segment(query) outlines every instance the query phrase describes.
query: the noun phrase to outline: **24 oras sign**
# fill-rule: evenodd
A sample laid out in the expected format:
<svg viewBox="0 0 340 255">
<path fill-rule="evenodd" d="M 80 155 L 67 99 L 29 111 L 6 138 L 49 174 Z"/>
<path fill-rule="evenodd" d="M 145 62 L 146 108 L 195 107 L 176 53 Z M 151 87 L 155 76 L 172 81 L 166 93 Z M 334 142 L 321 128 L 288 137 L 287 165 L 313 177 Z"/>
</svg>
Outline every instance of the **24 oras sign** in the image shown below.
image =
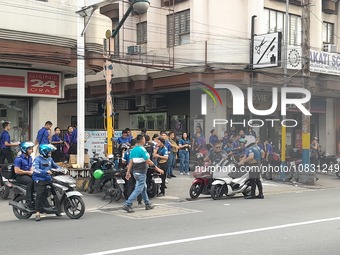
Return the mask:
<svg viewBox="0 0 340 255">
<path fill-rule="evenodd" d="M 60 94 L 60 74 L 51 73 L 33 72 L 27 72 L 27 93 L 30 94 L 48 95 L 52 95 L 59 96 Z"/>
</svg>

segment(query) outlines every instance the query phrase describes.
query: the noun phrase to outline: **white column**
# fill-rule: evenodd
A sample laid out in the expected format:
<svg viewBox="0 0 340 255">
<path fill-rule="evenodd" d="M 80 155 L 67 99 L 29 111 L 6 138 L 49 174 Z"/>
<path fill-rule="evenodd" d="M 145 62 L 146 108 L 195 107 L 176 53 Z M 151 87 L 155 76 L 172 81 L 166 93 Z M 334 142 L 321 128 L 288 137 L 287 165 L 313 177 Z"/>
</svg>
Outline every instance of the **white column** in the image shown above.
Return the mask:
<svg viewBox="0 0 340 255">
<path fill-rule="evenodd" d="M 85 37 L 81 35 L 84 28 L 84 18 L 78 14 L 77 23 L 77 162 L 82 168 L 84 165 L 84 151 L 85 129 Z M 85 0 L 77 0 L 77 10 L 83 9 L 81 8 L 85 6 Z"/>
<path fill-rule="evenodd" d="M 322 46 L 323 39 L 322 37 L 323 33 L 323 29 L 322 18 L 323 14 L 322 13 L 322 1 L 318 0 L 311 0 L 310 3 L 310 9 L 313 14 L 310 15 L 310 32 L 311 30 L 310 37 L 310 44 L 311 48 L 313 48 L 322 49 L 323 45 Z"/>
</svg>

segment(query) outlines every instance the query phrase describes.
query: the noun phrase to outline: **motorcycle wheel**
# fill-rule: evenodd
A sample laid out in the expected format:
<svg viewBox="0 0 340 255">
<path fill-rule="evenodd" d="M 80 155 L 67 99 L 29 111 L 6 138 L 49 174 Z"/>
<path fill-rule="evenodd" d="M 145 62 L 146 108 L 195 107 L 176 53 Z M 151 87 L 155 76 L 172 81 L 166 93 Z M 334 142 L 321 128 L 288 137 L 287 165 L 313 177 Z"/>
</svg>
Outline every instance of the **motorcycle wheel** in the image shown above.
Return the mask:
<svg viewBox="0 0 340 255">
<path fill-rule="evenodd" d="M 251 194 L 251 187 L 249 186 L 241 193 L 245 196 L 250 196 Z"/>
<path fill-rule="evenodd" d="M 197 199 L 201 193 L 203 188 L 202 184 L 198 183 L 194 184 L 192 184 L 189 191 L 189 194 L 192 199 Z"/>
<path fill-rule="evenodd" d="M 154 198 L 157 194 L 158 189 L 158 185 L 153 181 L 155 180 L 151 180 L 147 185 L 147 193 L 149 198 Z"/>
<path fill-rule="evenodd" d="M 6 199 L 8 198 L 10 193 L 10 189 L 9 187 L 5 185 L 1 185 L 0 188 L 0 197 L 5 200 Z M 0 177 L 1 179 L 1 175 Z"/>
<path fill-rule="evenodd" d="M 29 219 L 32 215 L 32 213 L 29 213 L 13 207 L 13 212 L 15 216 L 19 219 Z M 25 197 L 21 196 L 19 196 L 15 198 L 14 201 L 19 203 L 23 205 L 24 206 L 26 205 L 26 201 Z"/>
<path fill-rule="evenodd" d="M 213 185 L 211 189 L 211 197 L 215 200 L 220 200 L 222 198 L 224 191 L 224 185 L 220 184 L 216 184 L 218 185 Z"/>
<path fill-rule="evenodd" d="M 78 219 L 83 216 L 83 215 L 85 211 L 85 205 L 81 197 L 77 196 L 73 196 L 66 198 L 66 199 L 64 203 L 64 210 L 66 215 L 71 219 Z"/>
<path fill-rule="evenodd" d="M 123 193 L 120 187 L 117 183 L 114 183 L 113 186 L 114 191 L 115 191 L 113 195 L 110 196 L 112 200 L 117 201 L 118 201 L 122 198 L 123 194 Z"/>
</svg>

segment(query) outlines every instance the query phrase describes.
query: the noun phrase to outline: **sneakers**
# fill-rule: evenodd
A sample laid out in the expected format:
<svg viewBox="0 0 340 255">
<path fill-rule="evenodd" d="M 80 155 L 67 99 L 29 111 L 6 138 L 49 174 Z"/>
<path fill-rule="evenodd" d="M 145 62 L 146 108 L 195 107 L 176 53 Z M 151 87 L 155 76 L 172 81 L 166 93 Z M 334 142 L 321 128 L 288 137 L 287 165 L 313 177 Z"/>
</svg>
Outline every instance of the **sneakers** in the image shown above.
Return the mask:
<svg viewBox="0 0 340 255">
<path fill-rule="evenodd" d="M 248 195 L 250 196 L 246 196 L 243 198 L 248 199 L 255 199 L 257 197 L 254 195 Z"/>
<path fill-rule="evenodd" d="M 163 197 L 165 194 L 161 192 L 157 194 L 157 197 Z"/>
<path fill-rule="evenodd" d="M 125 204 L 122 208 L 124 210 L 129 213 L 133 213 L 134 211 L 131 206 Z"/>
<path fill-rule="evenodd" d="M 166 179 L 165 178 L 165 183 L 168 184 L 168 180 Z"/>
<path fill-rule="evenodd" d="M 39 215 L 36 215 L 35 220 L 36 221 L 40 221 L 41 219 L 40 213 Z"/>
<path fill-rule="evenodd" d="M 169 176 L 175 178 L 177 177 L 173 174 L 172 174 Z"/>
<path fill-rule="evenodd" d="M 259 195 L 255 197 L 258 199 L 264 199 L 264 195 Z"/>
<path fill-rule="evenodd" d="M 188 171 L 187 175 L 190 176 L 190 173 Z"/>
<path fill-rule="evenodd" d="M 145 206 L 145 210 L 149 210 L 154 209 L 154 206 L 152 204 L 148 204 Z"/>
<path fill-rule="evenodd" d="M 180 175 L 183 175 L 183 173 L 180 173 Z"/>
</svg>

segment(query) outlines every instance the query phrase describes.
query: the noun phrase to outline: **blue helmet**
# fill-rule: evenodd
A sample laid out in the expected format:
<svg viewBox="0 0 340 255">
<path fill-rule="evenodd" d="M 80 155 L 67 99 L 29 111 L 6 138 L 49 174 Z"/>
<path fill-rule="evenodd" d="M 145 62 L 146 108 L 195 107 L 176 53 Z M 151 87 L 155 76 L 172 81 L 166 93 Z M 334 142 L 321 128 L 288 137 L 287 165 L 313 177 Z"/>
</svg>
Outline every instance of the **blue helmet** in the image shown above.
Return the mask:
<svg viewBox="0 0 340 255">
<path fill-rule="evenodd" d="M 42 155 L 44 157 L 48 157 L 50 152 L 52 152 L 56 150 L 56 147 L 51 144 L 41 144 L 43 145 L 39 145 L 39 151 L 40 155 Z"/>
<path fill-rule="evenodd" d="M 22 142 L 20 145 L 20 149 L 22 153 L 27 154 L 27 149 L 31 147 L 33 148 L 34 147 L 34 143 L 29 141 L 27 142 Z"/>
</svg>

